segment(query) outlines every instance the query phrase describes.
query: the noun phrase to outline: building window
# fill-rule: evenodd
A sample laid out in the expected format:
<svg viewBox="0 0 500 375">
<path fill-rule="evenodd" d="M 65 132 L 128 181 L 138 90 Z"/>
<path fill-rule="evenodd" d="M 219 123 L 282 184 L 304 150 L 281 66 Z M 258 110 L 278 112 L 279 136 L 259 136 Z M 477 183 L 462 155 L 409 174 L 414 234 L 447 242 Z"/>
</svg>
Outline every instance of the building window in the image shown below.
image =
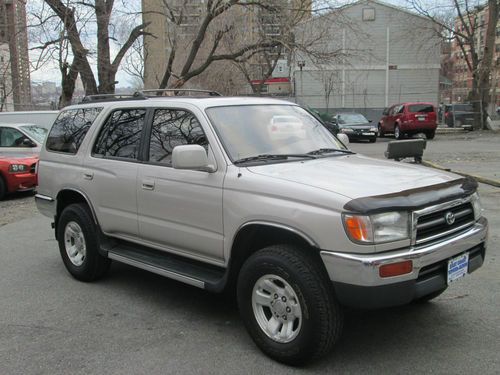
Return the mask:
<svg viewBox="0 0 500 375">
<path fill-rule="evenodd" d="M 363 8 L 362 11 L 362 20 L 365 21 L 374 21 L 375 19 L 375 8 Z"/>
</svg>

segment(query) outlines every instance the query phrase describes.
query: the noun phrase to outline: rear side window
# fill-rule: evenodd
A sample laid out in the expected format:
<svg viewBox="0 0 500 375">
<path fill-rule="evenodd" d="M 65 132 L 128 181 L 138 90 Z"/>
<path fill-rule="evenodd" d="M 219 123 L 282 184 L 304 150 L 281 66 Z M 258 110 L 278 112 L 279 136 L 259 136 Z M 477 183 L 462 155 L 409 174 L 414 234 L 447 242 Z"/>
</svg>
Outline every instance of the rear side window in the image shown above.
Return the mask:
<svg viewBox="0 0 500 375">
<path fill-rule="evenodd" d="M 47 138 L 46 146 L 47 150 L 72 154 L 76 154 L 87 132 L 102 109 L 102 107 L 98 108 L 90 108 L 72 109 L 61 112 L 55 121 Z"/>
<path fill-rule="evenodd" d="M 101 130 L 94 146 L 93 155 L 103 157 L 114 157 L 132 159 L 137 159 L 139 151 L 141 134 L 145 121 L 146 109 L 124 109 L 113 112 L 104 125 Z"/>
<path fill-rule="evenodd" d="M 409 108 L 409 112 L 412 113 L 427 113 L 434 112 L 434 109 L 433 105 L 423 104 L 418 104 L 414 105 L 410 105 Z"/>
</svg>

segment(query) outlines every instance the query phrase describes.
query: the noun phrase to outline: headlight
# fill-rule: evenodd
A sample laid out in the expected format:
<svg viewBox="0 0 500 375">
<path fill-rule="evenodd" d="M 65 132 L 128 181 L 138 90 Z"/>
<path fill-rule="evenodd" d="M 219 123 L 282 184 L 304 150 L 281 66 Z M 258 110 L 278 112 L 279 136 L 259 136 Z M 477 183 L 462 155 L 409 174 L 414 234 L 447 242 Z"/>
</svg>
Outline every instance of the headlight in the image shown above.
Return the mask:
<svg viewBox="0 0 500 375">
<path fill-rule="evenodd" d="M 367 244 L 371 244 L 391 242 L 410 238 L 409 229 L 409 216 L 408 212 L 388 212 L 369 216 L 348 214 L 343 215 L 344 226 L 348 236 L 353 242 Z"/>
<path fill-rule="evenodd" d="M 374 133 L 378 132 L 378 129 L 374 127 L 372 127 L 371 129 L 370 127 L 370 132 L 376 132 Z"/>
<path fill-rule="evenodd" d="M 27 165 L 19 164 L 11 164 L 9 167 L 9 172 L 12 173 L 22 173 L 28 171 L 28 169 L 29 169 Z"/>
<path fill-rule="evenodd" d="M 475 220 L 478 220 L 482 215 L 482 208 L 479 195 L 476 191 L 471 197 L 471 203 L 473 207 L 474 215 Z"/>
</svg>

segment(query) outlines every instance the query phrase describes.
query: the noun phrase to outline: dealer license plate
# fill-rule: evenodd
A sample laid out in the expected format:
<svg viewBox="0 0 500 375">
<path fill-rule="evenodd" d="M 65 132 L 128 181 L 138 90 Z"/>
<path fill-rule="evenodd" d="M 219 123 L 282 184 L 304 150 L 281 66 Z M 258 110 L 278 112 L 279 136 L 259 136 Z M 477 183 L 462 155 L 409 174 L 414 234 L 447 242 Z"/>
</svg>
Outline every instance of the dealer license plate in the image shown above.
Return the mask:
<svg viewBox="0 0 500 375">
<path fill-rule="evenodd" d="M 459 256 L 453 258 L 448 261 L 447 276 L 447 283 L 449 284 L 467 275 L 469 259 L 469 253 L 466 253 Z"/>
</svg>

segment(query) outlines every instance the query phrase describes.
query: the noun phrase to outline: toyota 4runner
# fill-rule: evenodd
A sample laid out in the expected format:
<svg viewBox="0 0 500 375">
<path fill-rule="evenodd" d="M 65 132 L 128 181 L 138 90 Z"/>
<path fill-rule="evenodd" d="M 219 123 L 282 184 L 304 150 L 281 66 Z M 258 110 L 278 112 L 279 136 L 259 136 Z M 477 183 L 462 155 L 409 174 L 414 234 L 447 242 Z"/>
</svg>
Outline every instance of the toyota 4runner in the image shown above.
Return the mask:
<svg viewBox="0 0 500 375">
<path fill-rule="evenodd" d="M 287 364 L 300 364 L 328 353 L 341 334 L 344 306 L 375 308 L 405 304 L 417 300 L 429 300 L 441 294 L 451 283 L 482 266 L 486 251 L 487 220 L 482 216 L 476 181 L 420 166 L 373 159 L 352 152 L 307 111 L 293 103 L 265 98 L 185 97 L 151 97 L 141 94 L 126 98 L 91 98 L 61 111 L 41 151 L 39 166 L 39 187 L 36 201 L 40 211 L 51 218 L 62 259 L 69 273 L 78 280 L 92 281 L 103 277 L 114 259 L 215 293 L 234 287 L 242 320 L 255 343 L 270 357 Z"/>
</svg>

